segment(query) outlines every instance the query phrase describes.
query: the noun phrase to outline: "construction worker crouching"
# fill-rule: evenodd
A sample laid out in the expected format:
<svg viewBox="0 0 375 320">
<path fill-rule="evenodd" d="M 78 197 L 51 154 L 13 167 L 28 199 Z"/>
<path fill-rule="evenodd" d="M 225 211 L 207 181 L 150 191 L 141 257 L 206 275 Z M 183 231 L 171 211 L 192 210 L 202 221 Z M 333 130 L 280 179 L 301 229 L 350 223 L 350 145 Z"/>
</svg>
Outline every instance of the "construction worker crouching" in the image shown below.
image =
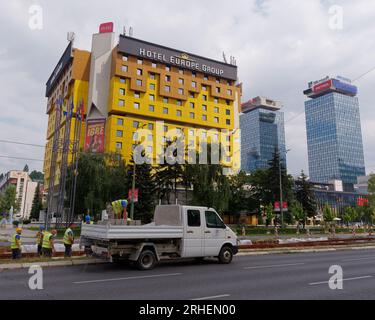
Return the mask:
<svg viewBox="0 0 375 320">
<path fill-rule="evenodd" d="M 66 231 L 65 231 L 63 240 L 65 248 L 65 252 L 64 256 L 67 257 L 71 257 L 72 253 L 72 246 L 74 242 L 74 234 L 72 229 L 73 224 L 70 224 Z"/>
<path fill-rule="evenodd" d="M 44 234 L 42 244 L 42 253 L 44 257 L 52 257 L 52 254 L 55 253 L 54 242 L 54 237 L 56 236 L 57 232 L 57 230 L 52 230 L 51 232 L 45 231 Z"/>
<path fill-rule="evenodd" d="M 20 228 L 16 228 L 16 232 L 12 237 L 11 243 L 12 259 L 20 259 L 21 257 L 21 239 L 22 229 Z"/>
<path fill-rule="evenodd" d="M 39 256 L 43 255 L 42 254 L 42 245 L 44 233 L 45 228 L 44 226 L 40 226 L 40 228 L 36 236 L 37 251 Z"/>
</svg>

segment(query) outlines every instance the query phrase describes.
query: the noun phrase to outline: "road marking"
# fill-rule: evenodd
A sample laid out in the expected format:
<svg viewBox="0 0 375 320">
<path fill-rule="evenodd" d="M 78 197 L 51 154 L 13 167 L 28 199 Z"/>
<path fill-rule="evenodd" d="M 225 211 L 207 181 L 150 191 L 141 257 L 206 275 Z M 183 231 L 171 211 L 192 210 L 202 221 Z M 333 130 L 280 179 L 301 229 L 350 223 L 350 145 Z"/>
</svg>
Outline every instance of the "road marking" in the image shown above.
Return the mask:
<svg viewBox="0 0 375 320">
<path fill-rule="evenodd" d="M 340 280 L 336 280 L 339 282 L 348 281 L 359 280 L 363 279 L 372 278 L 372 276 L 368 275 L 370 276 L 366 276 L 350 278 Z M 312 286 L 314 285 L 327 284 L 330 282 L 328 281 L 324 281 L 320 282 L 310 283 L 308 284 Z"/>
<path fill-rule="evenodd" d="M 182 275 L 182 273 L 173 273 L 169 274 L 161 274 L 145 276 L 141 276 L 129 277 L 120 278 L 102 279 L 96 280 L 78 281 L 72 283 L 74 284 L 79 284 L 94 283 L 105 282 L 116 281 L 129 280 L 142 279 L 155 278 L 162 277 L 175 276 Z"/>
<path fill-rule="evenodd" d="M 270 268 L 283 267 L 294 266 L 303 265 L 306 263 L 295 263 L 293 264 L 287 264 L 271 265 L 258 266 L 248 267 L 244 267 L 244 269 L 257 269 Z"/>
<path fill-rule="evenodd" d="M 193 300 L 210 300 L 220 298 L 229 297 L 230 295 L 228 294 L 225 294 L 221 295 L 211 296 L 199 298 L 190 299 Z"/>
<path fill-rule="evenodd" d="M 342 260 L 342 262 L 359 261 L 364 260 L 371 260 L 375 259 L 375 256 L 371 257 L 361 258 L 359 258 L 348 259 Z"/>
</svg>

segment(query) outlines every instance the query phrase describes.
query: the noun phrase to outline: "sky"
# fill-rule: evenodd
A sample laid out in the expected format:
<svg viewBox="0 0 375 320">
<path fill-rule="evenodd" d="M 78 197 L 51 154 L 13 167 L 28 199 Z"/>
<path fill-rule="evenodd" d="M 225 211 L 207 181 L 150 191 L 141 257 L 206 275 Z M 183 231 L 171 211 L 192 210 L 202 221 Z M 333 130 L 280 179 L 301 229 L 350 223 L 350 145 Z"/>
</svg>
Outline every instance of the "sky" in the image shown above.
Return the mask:
<svg viewBox="0 0 375 320">
<path fill-rule="evenodd" d="M 70 31 L 76 32 L 75 47 L 90 51 L 92 34 L 98 32 L 99 23 L 114 21 L 117 34 L 132 26 L 134 37 L 218 60 L 222 60 L 222 52 L 237 59 L 239 79 L 243 84 L 243 102 L 255 96 L 262 95 L 282 102 L 286 122 L 285 127 L 287 148 L 292 150 L 288 153 L 288 169 L 291 174 L 298 174 L 301 170 L 308 171 L 303 91 L 309 81 L 321 79 L 327 75 L 334 76 L 340 75 L 354 80 L 375 67 L 375 0 L 238 0 L 234 1 L 212 0 L 160 0 L 156 1 L 140 0 L 66 0 L 62 1 L 2 0 L 0 6 L 0 173 L 15 169 L 22 170 L 26 162 L 31 170 L 42 170 L 43 162 L 39 161 L 10 159 L 6 156 L 43 160 L 44 148 L 5 143 L 2 140 L 44 145 L 47 126 L 45 84 L 67 45 L 66 34 Z M 358 86 L 366 167 L 368 173 L 375 171 L 375 132 L 374 93 L 375 69 L 353 83 Z"/>
</svg>

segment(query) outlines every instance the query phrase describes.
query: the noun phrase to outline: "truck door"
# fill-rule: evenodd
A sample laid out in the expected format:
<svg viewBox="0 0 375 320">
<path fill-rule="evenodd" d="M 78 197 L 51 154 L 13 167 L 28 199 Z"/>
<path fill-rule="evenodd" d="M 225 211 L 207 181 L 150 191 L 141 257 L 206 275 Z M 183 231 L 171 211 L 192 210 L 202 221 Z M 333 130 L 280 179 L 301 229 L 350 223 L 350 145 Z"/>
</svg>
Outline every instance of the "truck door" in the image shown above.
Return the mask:
<svg viewBox="0 0 375 320">
<path fill-rule="evenodd" d="M 206 210 L 205 213 L 204 236 L 204 256 L 218 256 L 221 248 L 226 238 L 226 226 L 216 212 L 212 210 Z"/>
<path fill-rule="evenodd" d="M 196 209 L 186 209 L 185 214 L 186 227 L 184 233 L 184 242 L 183 257 L 200 257 L 204 255 L 203 248 L 202 221 L 202 214 L 200 210 Z"/>
</svg>

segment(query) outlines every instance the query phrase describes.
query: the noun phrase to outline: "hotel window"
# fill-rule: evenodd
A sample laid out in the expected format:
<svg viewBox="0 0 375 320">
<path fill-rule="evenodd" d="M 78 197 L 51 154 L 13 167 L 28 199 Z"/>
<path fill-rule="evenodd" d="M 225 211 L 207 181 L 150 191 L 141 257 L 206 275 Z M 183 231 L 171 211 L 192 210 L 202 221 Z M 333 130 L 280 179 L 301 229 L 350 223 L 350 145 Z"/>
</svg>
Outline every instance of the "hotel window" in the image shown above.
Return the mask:
<svg viewBox="0 0 375 320">
<path fill-rule="evenodd" d="M 218 98 L 214 98 L 214 103 L 219 103 L 219 99 Z"/>
<path fill-rule="evenodd" d="M 216 80 L 215 80 L 218 85 L 220 82 L 220 81 L 217 77 Z"/>
<path fill-rule="evenodd" d="M 204 75 L 204 80 L 207 81 L 208 81 L 208 76 L 206 75 Z"/>
<path fill-rule="evenodd" d="M 182 106 L 182 101 L 180 100 L 176 100 L 176 103 L 178 106 Z"/>
<path fill-rule="evenodd" d="M 219 108 L 218 107 L 214 107 L 214 113 L 219 113 Z"/>
<path fill-rule="evenodd" d="M 142 69 L 137 69 L 137 74 L 138 76 L 142 76 L 143 72 Z"/>
<path fill-rule="evenodd" d="M 168 114 L 168 108 L 164 107 L 163 108 L 163 114 Z"/>
<path fill-rule="evenodd" d="M 226 162 L 231 162 L 231 157 L 229 156 L 226 157 Z"/>
<path fill-rule="evenodd" d="M 170 90 L 170 86 L 165 86 L 165 92 L 168 92 L 169 94 Z"/>
<path fill-rule="evenodd" d="M 226 103 L 229 107 L 230 103 L 230 100 L 226 100 Z"/>
<path fill-rule="evenodd" d="M 133 128 L 138 128 L 140 123 L 138 122 L 140 121 L 133 121 Z"/>
<path fill-rule="evenodd" d="M 192 102 L 190 102 L 190 108 L 194 109 L 195 108 L 195 104 Z"/>
<path fill-rule="evenodd" d="M 202 119 L 203 121 L 207 121 L 207 115 L 202 115 Z"/>
<path fill-rule="evenodd" d="M 232 95 L 232 90 L 231 89 L 227 89 L 227 95 Z"/>
<path fill-rule="evenodd" d="M 154 106 L 153 105 L 149 105 L 149 111 L 154 112 Z"/>
<path fill-rule="evenodd" d="M 183 69 L 179 69 L 179 74 L 184 74 L 184 73 Z"/>
<path fill-rule="evenodd" d="M 126 79 L 122 77 L 120 77 L 120 80 L 119 80 L 121 84 L 125 84 L 126 83 Z"/>
<path fill-rule="evenodd" d="M 154 73 L 150 73 L 150 78 L 151 80 L 155 80 L 155 78 L 156 78 Z"/>
<path fill-rule="evenodd" d="M 203 91 L 207 91 L 207 87 L 203 85 L 202 84 L 202 89 Z"/>
<path fill-rule="evenodd" d="M 229 119 L 226 119 L 226 124 L 229 125 L 231 124 L 229 123 L 231 123 Z"/>
<path fill-rule="evenodd" d="M 134 103 L 134 108 L 136 109 L 140 109 L 140 104 L 137 102 Z"/>
<path fill-rule="evenodd" d="M 150 90 L 155 90 L 155 84 L 151 83 L 149 87 L 150 87 Z"/>
<path fill-rule="evenodd" d="M 218 117 L 214 117 L 214 121 L 215 123 L 219 123 L 219 118 Z"/>
<path fill-rule="evenodd" d="M 207 105 L 202 105 L 202 109 L 203 111 L 207 111 Z"/>
<path fill-rule="evenodd" d="M 149 141 L 153 141 L 153 135 L 152 134 L 148 134 L 147 137 L 148 142 Z"/>
<path fill-rule="evenodd" d="M 192 129 L 190 130 L 189 131 L 189 136 L 194 136 L 194 130 Z"/>
<path fill-rule="evenodd" d="M 163 127 L 163 131 L 166 132 L 168 131 L 168 126 L 164 125 Z"/>
<path fill-rule="evenodd" d="M 202 98 L 204 101 L 207 101 L 207 95 L 203 95 Z"/>
<path fill-rule="evenodd" d="M 168 103 L 168 98 L 163 98 L 163 103 Z"/>
<path fill-rule="evenodd" d="M 123 131 L 121 130 L 117 130 L 116 133 L 116 137 L 123 137 Z"/>
<path fill-rule="evenodd" d="M 122 58 L 123 61 L 128 61 L 128 56 L 127 55 L 123 55 Z"/>
<path fill-rule="evenodd" d="M 220 87 L 216 87 L 216 93 L 220 93 L 221 89 L 220 91 Z"/>
<path fill-rule="evenodd" d="M 137 79 L 136 83 L 138 87 L 139 86 L 142 86 L 142 80 Z"/>
<path fill-rule="evenodd" d="M 116 142 L 116 149 L 122 149 L 122 142 Z"/>
<path fill-rule="evenodd" d="M 137 64 L 142 65 L 143 64 L 143 60 L 141 59 L 137 59 Z"/>
<path fill-rule="evenodd" d="M 195 94 L 193 93 L 189 93 L 189 97 L 191 98 L 195 98 Z"/>
<path fill-rule="evenodd" d="M 117 120 L 117 125 L 122 126 L 124 124 L 124 120 L 119 118 Z"/>
<path fill-rule="evenodd" d="M 181 117 L 182 115 L 182 111 L 180 110 L 176 110 L 176 115 L 177 117 Z"/>
<path fill-rule="evenodd" d="M 229 109 L 226 109 L 226 115 L 230 115 L 231 114 Z"/>
<path fill-rule="evenodd" d="M 181 96 L 182 95 L 184 94 L 184 90 L 180 88 L 179 87 L 178 92 Z"/>
<path fill-rule="evenodd" d="M 118 106 L 122 106 L 121 107 L 125 105 L 125 101 L 120 99 L 118 102 Z"/>
<path fill-rule="evenodd" d="M 168 82 L 170 82 L 171 78 L 169 75 L 166 75 L 165 77 L 165 81 Z"/>
<path fill-rule="evenodd" d="M 122 72 L 128 72 L 128 66 L 124 65 L 123 64 L 121 68 Z"/>
<path fill-rule="evenodd" d="M 155 96 L 152 94 L 149 95 L 149 100 L 152 101 L 156 100 L 155 99 Z"/>
<path fill-rule="evenodd" d="M 191 85 L 194 89 L 195 88 L 197 87 L 197 83 L 194 81 L 192 81 Z"/>
<path fill-rule="evenodd" d="M 133 140 L 136 141 L 138 140 L 138 132 L 134 132 L 133 135 Z"/>
<path fill-rule="evenodd" d="M 192 77 L 195 78 L 196 78 L 196 72 L 192 72 Z"/>
<path fill-rule="evenodd" d="M 169 72 L 171 70 L 170 67 L 171 66 L 167 66 L 166 65 L 165 70 Z"/>
<path fill-rule="evenodd" d="M 227 85 L 230 86 L 232 85 L 232 82 L 231 81 L 227 81 Z"/>
<path fill-rule="evenodd" d="M 195 114 L 192 112 L 190 112 L 189 116 L 192 120 L 193 119 L 195 118 Z"/>
<path fill-rule="evenodd" d="M 125 89 L 121 88 L 119 90 L 119 94 L 121 95 L 125 95 Z"/>
<path fill-rule="evenodd" d="M 180 82 L 178 83 L 183 85 L 184 83 L 184 79 L 180 78 L 179 78 L 178 82 Z"/>
<path fill-rule="evenodd" d="M 140 92 L 136 91 L 134 94 L 135 99 L 136 98 L 140 98 Z"/>
<path fill-rule="evenodd" d="M 156 63 L 152 63 L 152 68 L 156 68 L 157 66 L 157 64 Z"/>
<path fill-rule="evenodd" d="M 149 130 L 153 130 L 153 126 L 154 127 L 152 123 L 150 123 L 149 122 L 148 127 Z"/>
</svg>

